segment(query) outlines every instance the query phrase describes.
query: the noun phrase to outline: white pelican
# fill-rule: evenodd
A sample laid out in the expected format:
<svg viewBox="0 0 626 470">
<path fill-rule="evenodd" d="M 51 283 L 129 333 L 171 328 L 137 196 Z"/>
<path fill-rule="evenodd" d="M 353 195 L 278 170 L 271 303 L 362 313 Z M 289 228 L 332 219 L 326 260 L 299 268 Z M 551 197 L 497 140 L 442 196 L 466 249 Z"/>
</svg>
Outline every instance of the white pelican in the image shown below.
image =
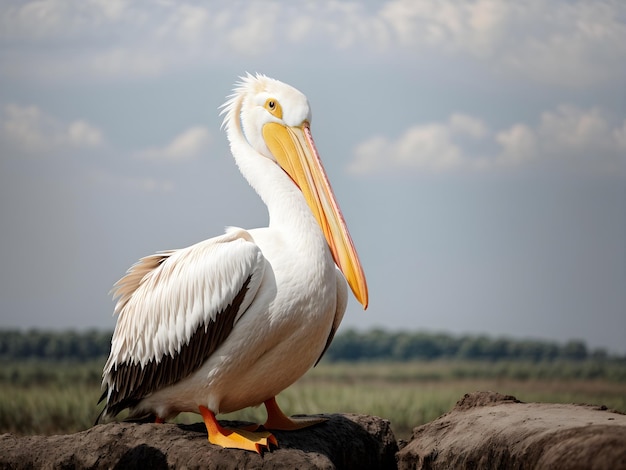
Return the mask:
<svg viewBox="0 0 626 470">
<path fill-rule="evenodd" d="M 297 380 L 322 357 L 340 324 L 348 301 L 346 279 L 357 299 L 366 309 L 369 298 L 363 270 L 318 155 L 310 131 L 311 111 L 305 95 L 288 85 L 262 75 L 247 75 L 236 87 L 222 109 L 231 151 L 242 174 L 268 207 L 270 227 L 247 230 L 229 227 L 225 234 L 182 249 L 161 252 L 141 259 L 114 286 L 117 319 L 110 355 L 104 367 L 102 400 L 107 399 L 101 416 L 114 416 L 128 407 L 130 418 L 152 415 L 158 423 L 174 417 L 181 412 L 198 412 L 204 417 L 210 443 L 260 452 L 277 442 L 270 432 L 223 428 L 214 416 L 265 403 L 268 415 L 264 429 L 295 430 L 322 421 L 289 419 L 279 408 L 274 397 Z"/>
</svg>

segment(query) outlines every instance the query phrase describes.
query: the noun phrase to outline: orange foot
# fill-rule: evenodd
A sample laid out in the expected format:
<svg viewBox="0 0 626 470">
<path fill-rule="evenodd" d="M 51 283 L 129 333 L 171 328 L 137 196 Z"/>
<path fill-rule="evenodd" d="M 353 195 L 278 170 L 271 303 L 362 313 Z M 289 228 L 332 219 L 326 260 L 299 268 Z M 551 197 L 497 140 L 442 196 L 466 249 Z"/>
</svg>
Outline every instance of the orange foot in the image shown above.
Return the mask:
<svg viewBox="0 0 626 470">
<path fill-rule="evenodd" d="M 327 418 L 291 418 L 285 415 L 278 405 L 274 396 L 264 402 L 268 416 L 267 420 L 264 424 L 263 427 L 267 429 L 278 430 L 296 430 L 319 424 L 328 420 Z"/>
<path fill-rule="evenodd" d="M 203 406 L 199 406 L 199 410 L 204 420 L 207 429 L 209 442 L 227 448 L 237 448 L 256 452 L 260 454 L 265 450 L 269 450 L 271 444 L 278 447 L 277 439 L 269 432 L 263 431 L 251 432 L 243 429 L 233 430 L 222 427 L 215 418 L 215 414 L 207 408 Z"/>
</svg>

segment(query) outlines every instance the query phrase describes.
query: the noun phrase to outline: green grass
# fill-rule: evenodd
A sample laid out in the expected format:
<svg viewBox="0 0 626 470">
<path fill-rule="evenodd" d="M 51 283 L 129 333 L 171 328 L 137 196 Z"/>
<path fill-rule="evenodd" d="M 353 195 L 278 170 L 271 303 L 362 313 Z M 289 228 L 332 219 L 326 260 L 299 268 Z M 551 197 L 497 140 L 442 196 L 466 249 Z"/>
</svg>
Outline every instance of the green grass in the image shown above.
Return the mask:
<svg viewBox="0 0 626 470">
<path fill-rule="evenodd" d="M 435 361 L 402 363 L 322 363 L 278 396 L 278 402 L 287 414 L 352 413 L 376 415 L 389 419 L 398 438 L 408 438 L 413 427 L 432 420 L 449 410 L 464 394 L 479 390 L 490 390 L 512 395 L 523 401 L 601 404 L 626 413 L 626 380 L 623 365 L 618 363 L 559 363 L 533 364 L 513 362 L 484 363 L 478 362 Z M 96 405 L 100 395 L 100 376 L 104 360 L 83 363 L 41 362 L 0 363 L 0 433 L 9 432 L 20 435 L 70 433 L 90 428 L 102 407 Z M 265 418 L 264 407 L 245 409 L 219 418 L 262 422 Z M 199 415 L 184 412 L 176 420 L 187 423 L 200 421 Z"/>
</svg>

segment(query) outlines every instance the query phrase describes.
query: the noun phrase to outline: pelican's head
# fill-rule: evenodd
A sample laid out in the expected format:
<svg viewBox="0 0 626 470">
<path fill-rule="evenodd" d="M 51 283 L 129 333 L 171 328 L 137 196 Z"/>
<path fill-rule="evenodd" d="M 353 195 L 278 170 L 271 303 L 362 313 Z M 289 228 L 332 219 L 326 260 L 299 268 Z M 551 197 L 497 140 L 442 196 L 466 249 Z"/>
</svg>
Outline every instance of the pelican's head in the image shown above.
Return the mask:
<svg viewBox="0 0 626 470">
<path fill-rule="evenodd" d="M 368 295 L 366 280 L 359 259 L 315 146 L 310 130 L 311 110 L 306 96 L 296 89 L 284 83 L 259 74 L 255 76 L 248 74 L 235 89 L 233 94 L 224 106 L 225 118 L 224 123 L 232 143 L 235 132 L 242 132 L 248 144 L 259 154 L 272 160 L 286 172 L 301 191 L 324 234 L 336 264 L 344 275 L 358 301 L 367 309 Z"/>
</svg>

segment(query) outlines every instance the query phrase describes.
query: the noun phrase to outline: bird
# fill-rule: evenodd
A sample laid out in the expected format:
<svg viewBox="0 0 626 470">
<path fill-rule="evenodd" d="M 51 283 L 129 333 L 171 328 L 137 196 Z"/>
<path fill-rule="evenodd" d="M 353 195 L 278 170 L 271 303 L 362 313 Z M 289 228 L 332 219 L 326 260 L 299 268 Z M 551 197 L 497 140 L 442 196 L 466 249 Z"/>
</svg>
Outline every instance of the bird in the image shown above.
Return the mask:
<svg viewBox="0 0 626 470">
<path fill-rule="evenodd" d="M 311 134 L 311 109 L 307 97 L 294 87 L 262 74 L 246 74 L 241 77 L 220 109 L 230 149 L 239 170 L 268 208 L 269 226 L 249 230 L 229 226 L 223 234 L 184 248 L 158 252 L 138 260 L 114 286 L 116 324 L 111 342 L 111 352 L 104 367 L 102 384 L 104 407 L 95 423 L 128 409 L 128 418 L 150 417 L 159 424 L 183 412 L 200 413 L 206 426 L 209 442 L 227 448 L 236 448 L 261 453 L 279 445 L 271 430 L 294 430 L 320 423 L 325 419 L 286 417 L 275 397 L 317 364 L 327 350 L 344 315 L 348 300 L 348 285 L 365 310 L 368 305 L 368 289 L 363 269 Z M 215 415 L 264 404 L 268 420 L 261 426 L 228 428 L 221 425 Z"/>
</svg>

